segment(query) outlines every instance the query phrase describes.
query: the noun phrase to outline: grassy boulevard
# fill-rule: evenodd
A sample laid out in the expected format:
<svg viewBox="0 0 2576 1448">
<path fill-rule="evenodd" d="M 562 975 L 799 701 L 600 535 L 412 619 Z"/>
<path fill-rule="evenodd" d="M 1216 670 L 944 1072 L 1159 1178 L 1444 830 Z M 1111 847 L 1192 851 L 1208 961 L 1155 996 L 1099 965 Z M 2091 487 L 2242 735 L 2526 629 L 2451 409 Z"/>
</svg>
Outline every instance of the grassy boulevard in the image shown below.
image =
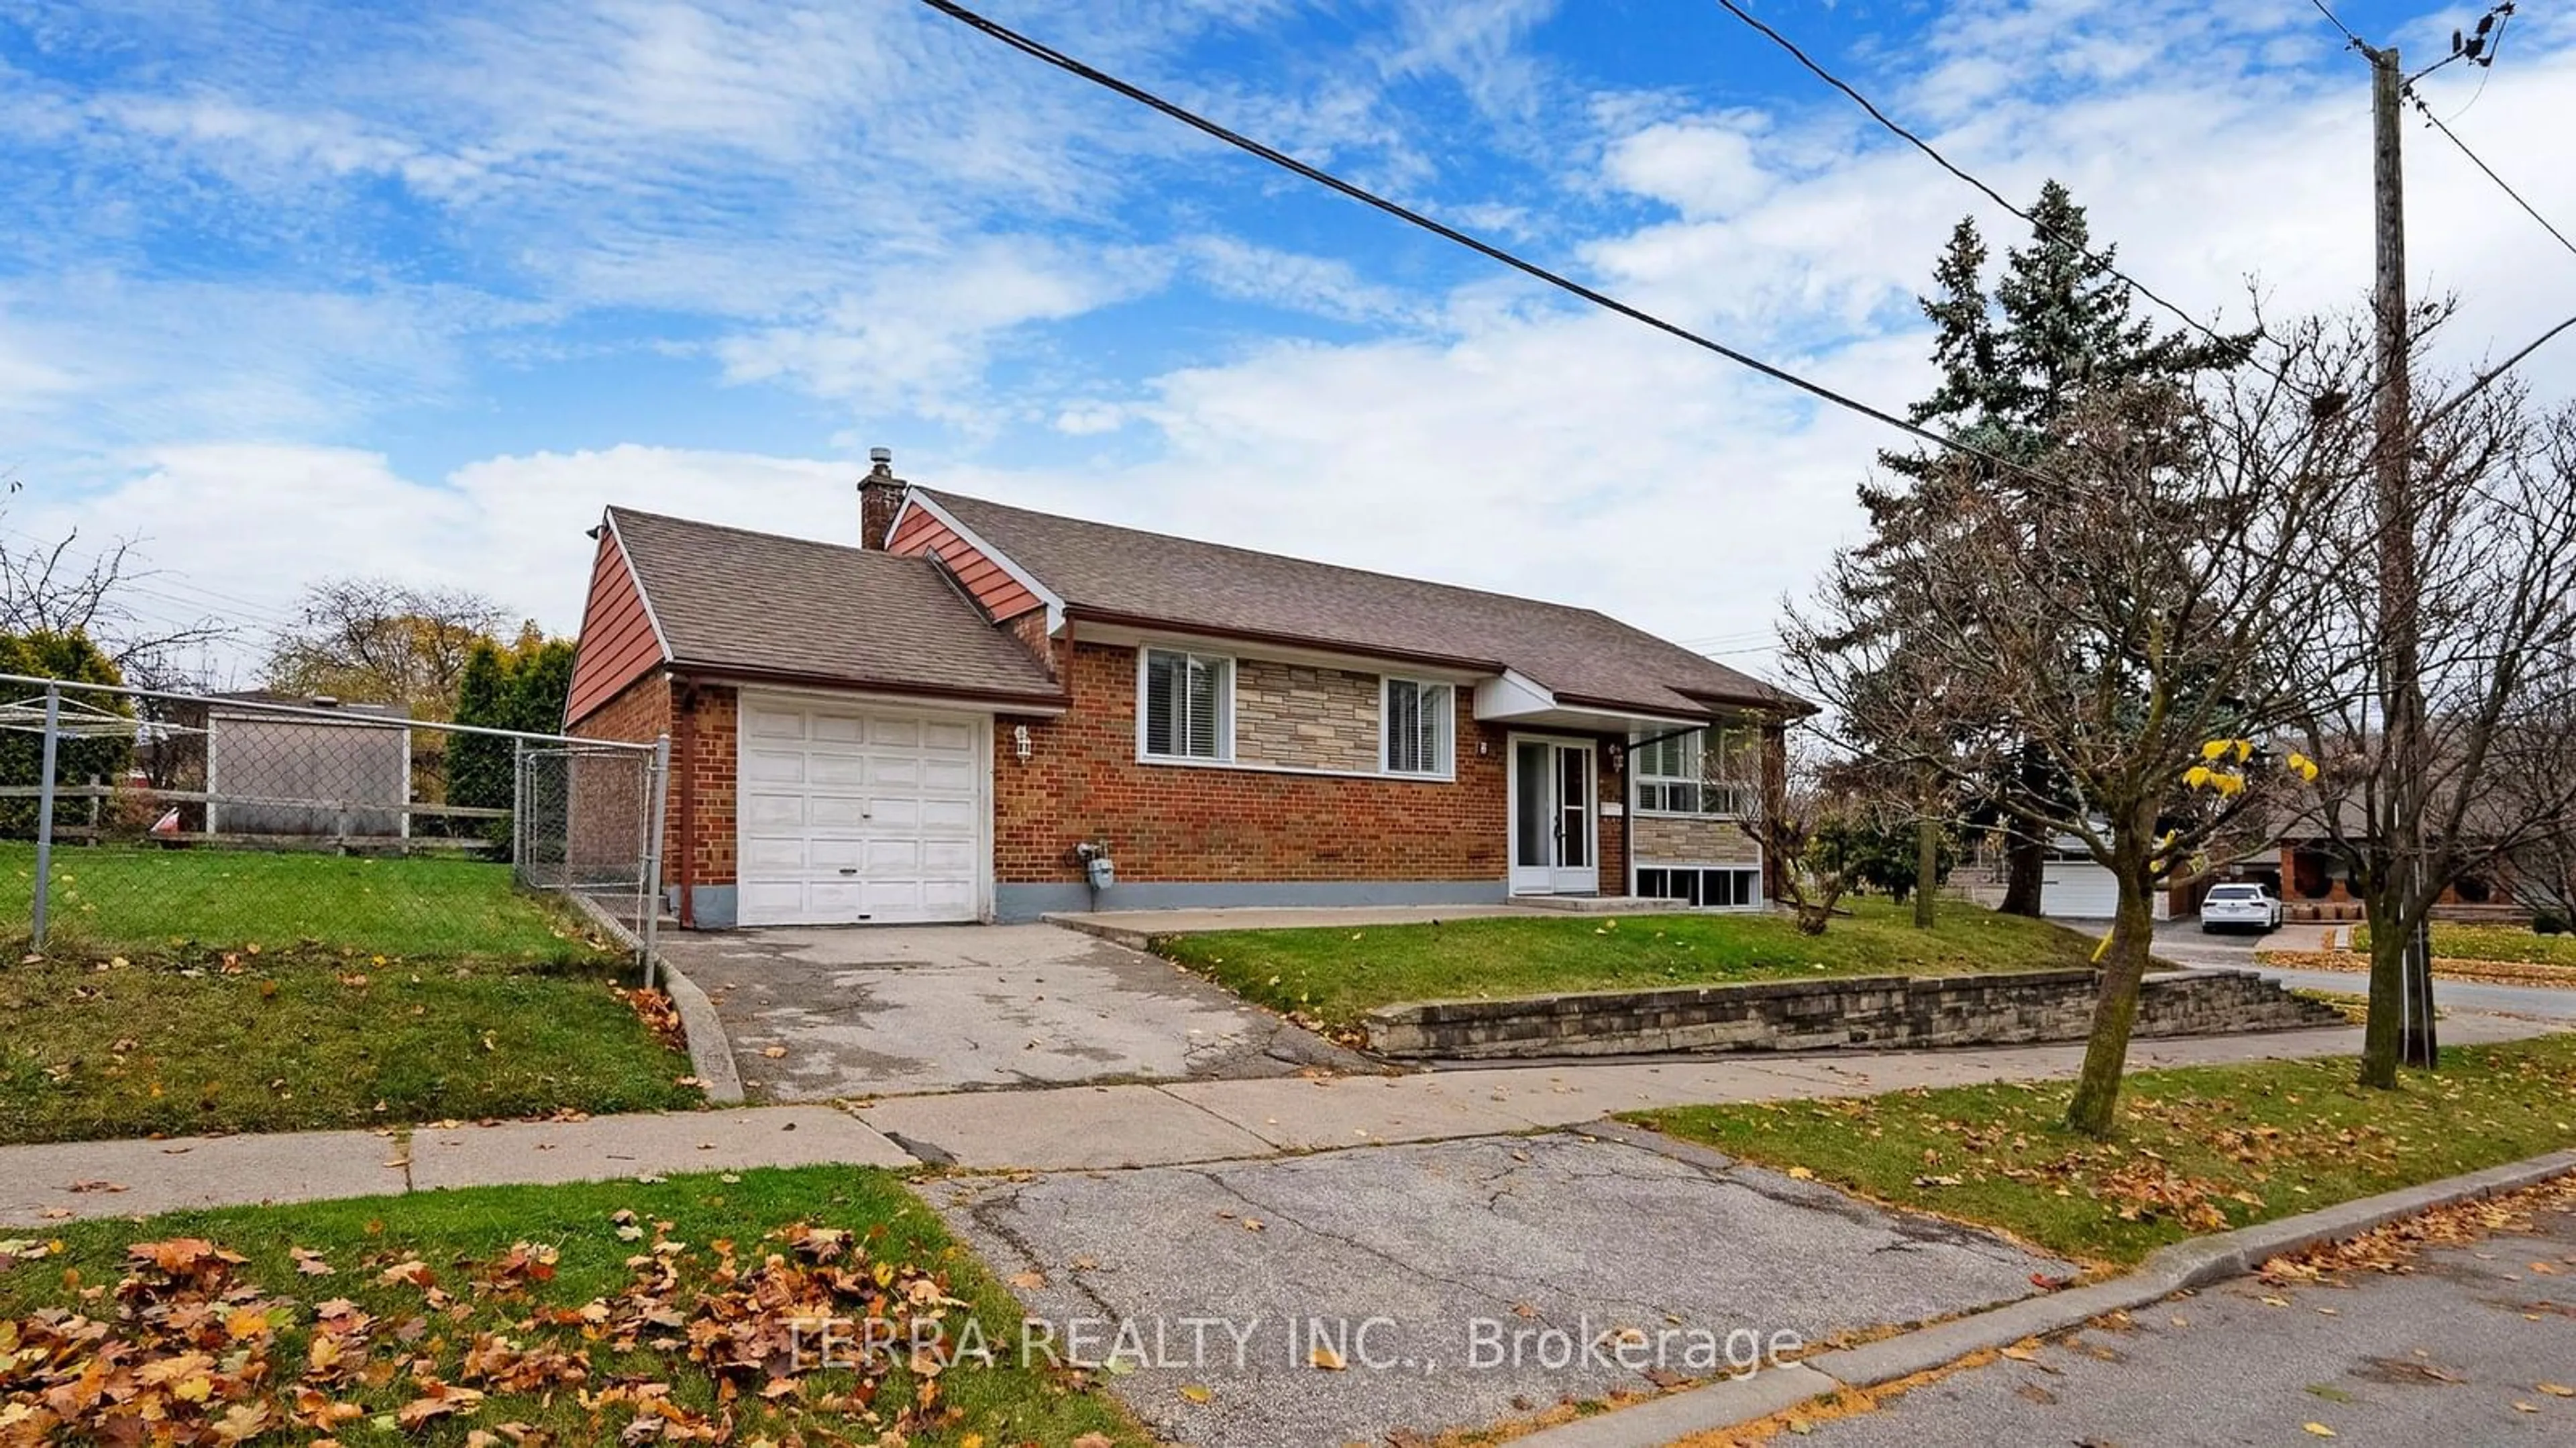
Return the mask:
<svg viewBox="0 0 2576 1448">
<path fill-rule="evenodd" d="M 70 850 L 59 856 L 54 905 L 64 925 L 47 956 L 0 965 L 0 1143 L 372 1126 L 436 1120 L 681 1108 L 702 1104 L 685 1051 L 647 1024 L 615 990 L 632 966 L 551 903 L 513 889 L 507 866 L 455 860 L 365 860 L 314 854 Z M 0 872 L 28 863 L 0 850 Z"/>
<path fill-rule="evenodd" d="M 1912 1091 L 1873 1098 L 1693 1108 L 1637 1113 L 1630 1120 L 1891 1204 L 1996 1228 L 2050 1251 L 2105 1267 L 2128 1266 L 2165 1244 L 2576 1146 L 2576 1036 L 2560 1035 L 2447 1051 L 2439 1074 L 2410 1073 L 2395 1093 L 2365 1092 L 2351 1084 L 2352 1062 L 2340 1059 L 2162 1070 L 2131 1075 L 2122 1094 L 2123 1131 L 2113 1143 L 2090 1142 L 2059 1125 L 2071 1087 L 2064 1083 L 1999 1085 Z"/>
<path fill-rule="evenodd" d="M 1146 1440 L 1082 1374 L 1020 1360 L 1020 1308 L 892 1174 L 830 1167 L 542 1188 L 503 1188 L 61 1225 L 41 1239 L 0 1240 L 0 1442 L 115 1441 L 169 1427 L 160 1441 L 230 1443 L 275 1430 L 347 1443 L 574 1445 L 623 1441 L 881 1442 L 1107 1448 Z M 833 1367 L 799 1356 L 799 1319 L 882 1320 L 902 1341 L 950 1344 L 950 1363 L 846 1347 Z M 972 1356 L 968 1320 L 995 1356 L 989 1364 Z"/>
<path fill-rule="evenodd" d="M 1771 914 L 1660 914 L 1608 919 L 1577 915 L 1549 919 L 1486 918 L 1397 926 L 1217 932 L 1169 937 L 1156 943 L 1162 954 L 1261 1004 L 1337 1027 L 1349 1025 L 1370 1008 L 1401 1002 L 1522 996 L 1557 992 L 1861 975 L 1929 975 L 2086 967 L 2096 941 L 2062 927 L 1945 900 L 1929 936 L 1912 928 L 1909 912 L 1881 900 L 1861 900 L 1822 937 L 1801 936 L 1787 917 Z"/>
</svg>

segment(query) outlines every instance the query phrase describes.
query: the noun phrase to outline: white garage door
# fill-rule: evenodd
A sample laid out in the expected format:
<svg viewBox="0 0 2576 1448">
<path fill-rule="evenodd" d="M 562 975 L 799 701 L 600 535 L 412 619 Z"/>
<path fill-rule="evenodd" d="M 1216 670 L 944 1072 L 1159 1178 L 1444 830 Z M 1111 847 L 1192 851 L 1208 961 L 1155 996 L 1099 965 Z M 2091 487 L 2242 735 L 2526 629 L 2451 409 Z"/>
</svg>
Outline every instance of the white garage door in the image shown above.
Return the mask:
<svg viewBox="0 0 2576 1448">
<path fill-rule="evenodd" d="M 738 919 L 743 925 L 883 923 L 977 919 L 985 861 L 982 775 L 984 717 L 859 708 L 745 694 L 740 711 L 737 809 Z"/>
<path fill-rule="evenodd" d="M 2088 861 L 2051 861 L 2046 865 L 2041 912 L 2051 918 L 2106 920 L 2117 914 L 2118 893 L 2116 880 L 2104 866 Z"/>
</svg>

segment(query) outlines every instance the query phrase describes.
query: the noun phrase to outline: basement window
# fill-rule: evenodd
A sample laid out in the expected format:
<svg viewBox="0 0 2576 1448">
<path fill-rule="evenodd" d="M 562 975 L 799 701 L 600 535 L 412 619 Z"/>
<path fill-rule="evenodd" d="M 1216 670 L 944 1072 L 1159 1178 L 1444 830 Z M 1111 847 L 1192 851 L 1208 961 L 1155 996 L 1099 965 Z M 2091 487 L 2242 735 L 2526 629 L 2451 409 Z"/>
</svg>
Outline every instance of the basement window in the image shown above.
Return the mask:
<svg viewBox="0 0 2576 1448">
<path fill-rule="evenodd" d="M 1743 908 L 1762 904 L 1760 873 L 1757 868 L 1731 867 L 1641 867 L 1637 873 L 1637 894 L 1642 898 L 1679 900 L 1701 908 Z"/>
</svg>

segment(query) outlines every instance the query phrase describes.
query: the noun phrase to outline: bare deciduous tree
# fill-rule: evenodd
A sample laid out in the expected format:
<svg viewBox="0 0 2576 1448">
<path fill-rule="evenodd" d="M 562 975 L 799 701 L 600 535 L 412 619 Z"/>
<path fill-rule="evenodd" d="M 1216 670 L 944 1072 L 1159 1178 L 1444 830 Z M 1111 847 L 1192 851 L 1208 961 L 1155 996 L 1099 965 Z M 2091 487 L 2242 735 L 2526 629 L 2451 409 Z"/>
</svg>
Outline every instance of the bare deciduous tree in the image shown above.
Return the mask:
<svg viewBox="0 0 2576 1448">
<path fill-rule="evenodd" d="M 2210 849 L 2263 821 L 2271 773 L 2224 767 L 2224 793 L 2186 784 L 2210 740 L 2250 738 L 2296 714 L 2278 661 L 2306 647 L 2332 519 L 2356 496 L 2355 409 L 2310 404 L 2321 390 L 2283 380 L 2348 367 L 2342 348 L 2311 327 L 2282 343 L 2270 372 L 2197 384 L 2154 379 L 2100 388 L 2065 412 L 2046 452 L 2049 486 L 2017 505 L 1961 458 L 1922 481 L 1920 527 L 1838 558 L 1813 607 L 1784 628 L 1788 669 L 1881 764 L 1939 775 L 2045 836 L 2070 836 L 2118 881 L 2117 921 L 2104 959 L 2099 1004 L 2068 1122 L 2091 1135 L 2110 1131 L 2152 934 L 2152 892 Z M 2064 784 L 2064 795 L 1994 790 L 2034 747 Z M 1853 604 L 1902 609 L 1903 631 L 1872 630 L 1844 612 Z"/>
<path fill-rule="evenodd" d="M 416 717 L 442 719 L 452 714 L 458 682 L 474 647 L 507 621 L 505 612 L 491 599 L 467 590 L 414 587 L 382 578 L 329 579 L 309 587 L 295 609 L 297 625 L 274 636 L 266 671 L 270 686 L 289 691 L 409 705 Z"/>
<path fill-rule="evenodd" d="M 2576 807 L 2576 776 L 2565 746 L 2576 667 L 2576 406 L 2536 417 L 2525 392 L 2509 381 L 2446 410 L 2439 398 L 2452 390 L 2422 380 L 2403 496 L 2341 515 L 2326 550 L 2357 562 L 2326 577 L 2317 646 L 2284 662 L 2309 708 L 2296 727 L 2323 770 L 2293 827 L 2338 857 L 2370 923 L 2372 970 L 2362 1081 L 2393 1087 L 2401 1059 L 2431 1064 L 2430 975 L 2417 961 L 2410 988 L 2407 945 L 2448 887 L 2563 834 Z M 2394 550 L 2383 546 L 2390 518 L 2409 530 Z"/>
<path fill-rule="evenodd" d="M 1805 935 L 1823 935 L 1851 880 L 1841 861 L 1827 858 L 1815 846 L 1819 830 L 1849 803 L 1832 783 L 1832 772 L 1810 744 L 1791 733 L 1777 783 L 1762 790 L 1754 812 L 1738 816 L 1738 828 L 1762 850 L 1765 861 L 1775 864 L 1774 877 L 1782 900 L 1790 906 L 1798 930 Z"/>
<path fill-rule="evenodd" d="M 117 669 L 129 678 L 168 670 L 179 653 L 230 637 L 234 630 L 209 616 L 177 624 L 146 620 L 133 606 L 137 590 L 157 573 L 144 565 L 134 538 L 118 538 L 93 551 L 82 545 L 77 528 L 57 542 L 13 543 L 0 534 L 0 634 L 86 634 Z"/>
</svg>

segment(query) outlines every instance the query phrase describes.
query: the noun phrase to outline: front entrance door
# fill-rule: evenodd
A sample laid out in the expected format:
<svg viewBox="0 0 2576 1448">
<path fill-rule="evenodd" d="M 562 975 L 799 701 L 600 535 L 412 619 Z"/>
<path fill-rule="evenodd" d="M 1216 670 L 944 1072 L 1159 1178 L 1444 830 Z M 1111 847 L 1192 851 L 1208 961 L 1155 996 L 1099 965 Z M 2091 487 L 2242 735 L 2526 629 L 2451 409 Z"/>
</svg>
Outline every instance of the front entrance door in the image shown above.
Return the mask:
<svg viewBox="0 0 2576 1448">
<path fill-rule="evenodd" d="M 1514 894 L 1596 894 L 1599 889 L 1595 831 L 1597 791 L 1593 774 L 1594 750 L 1589 742 L 1514 736 L 1511 748 L 1512 843 L 1509 885 Z"/>
</svg>

